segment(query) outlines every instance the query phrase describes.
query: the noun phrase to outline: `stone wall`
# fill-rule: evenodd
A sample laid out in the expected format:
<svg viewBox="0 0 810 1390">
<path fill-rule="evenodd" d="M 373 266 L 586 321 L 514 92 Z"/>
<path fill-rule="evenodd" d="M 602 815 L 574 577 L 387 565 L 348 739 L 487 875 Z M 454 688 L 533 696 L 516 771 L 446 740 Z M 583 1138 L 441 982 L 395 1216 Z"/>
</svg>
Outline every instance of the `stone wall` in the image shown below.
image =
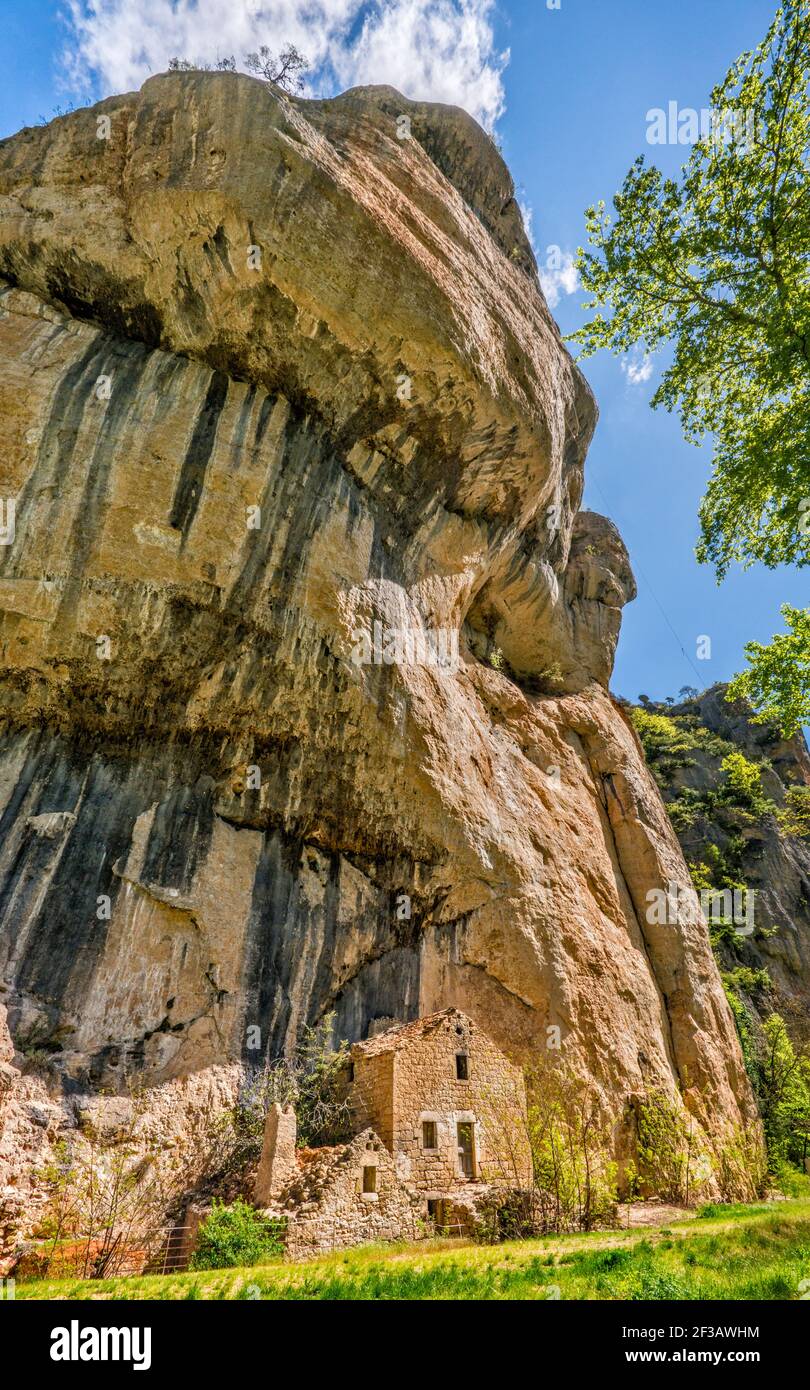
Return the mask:
<svg viewBox="0 0 810 1390">
<path fill-rule="evenodd" d="M 415 1239 L 423 1231 L 421 1205 L 399 1180 L 393 1160 L 378 1136 L 368 1128 L 345 1147 L 298 1152 L 301 1171 L 298 1182 L 288 1190 L 287 1254 L 290 1259 L 302 1259 L 321 1252 L 372 1242 Z M 376 1173 L 373 1191 L 364 1191 L 363 1170 L 366 1166 Z"/>
<path fill-rule="evenodd" d="M 297 1127 L 296 1116 L 292 1106 L 282 1106 L 275 1102 L 270 1105 L 266 1115 L 262 1148 L 255 1183 L 254 1198 L 257 1205 L 263 1206 L 278 1197 L 287 1185 L 296 1176 L 296 1149 Z"/>
<path fill-rule="evenodd" d="M 458 1154 L 458 1124 L 472 1124 L 474 1137 L 475 1180 L 521 1183 L 529 1176 L 529 1155 L 524 1123 L 526 1100 L 522 1071 L 510 1062 L 473 1021 L 454 1009 L 353 1047 L 354 1090 L 362 1099 L 363 1111 L 381 1134 L 390 1114 L 391 1146 L 400 1176 L 425 1193 L 442 1193 L 469 1180 L 461 1171 Z M 424 1147 L 424 1123 L 435 1125 L 436 1147 Z M 457 1055 L 466 1058 L 467 1080 L 457 1078 Z"/>
<path fill-rule="evenodd" d="M 393 1153 L 394 1147 L 394 1052 L 389 1049 L 369 1053 L 360 1045 L 355 1045 L 351 1050 L 353 1073 L 350 1095 L 354 1128 L 358 1130 L 370 1125 L 379 1134 L 389 1151 Z"/>
</svg>

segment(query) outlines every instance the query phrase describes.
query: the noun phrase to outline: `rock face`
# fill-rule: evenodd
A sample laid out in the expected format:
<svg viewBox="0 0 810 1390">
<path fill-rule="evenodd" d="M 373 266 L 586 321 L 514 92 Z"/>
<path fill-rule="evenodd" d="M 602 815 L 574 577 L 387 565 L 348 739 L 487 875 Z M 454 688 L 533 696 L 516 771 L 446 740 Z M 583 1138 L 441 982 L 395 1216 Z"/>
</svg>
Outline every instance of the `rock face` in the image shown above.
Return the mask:
<svg viewBox="0 0 810 1390">
<path fill-rule="evenodd" d="M 654 1088 L 683 1099 L 711 1138 L 753 1118 L 753 1102 L 704 925 L 649 926 L 646 893 L 686 874 L 682 856 L 631 726 L 606 691 L 623 603 L 635 593 L 627 556 L 611 523 L 578 510 L 596 407 L 544 304 L 506 169 L 490 141 L 466 115 L 372 87 L 309 103 L 237 74 L 176 73 L 0 143 L 0 496 L 16 501 L 13 539 L 0 549 L 0 977 L 17 1050 L 44 1050 L 65 1087 L 117 1089 L 134 1069 L 153 1086 L 210 1067 L 288 1050 L 303 1025 L 334 1009 L 338 1035 L 361 1039 L 381 1020 L 406 1020 L 454 1004 L 517 1058 L 559 1039 L 606 1109 L 620 1120 L 627 1097 Z"/>
<path fill-rule="evenodd" d="M 754 723 L 742 701 L 727 702 L 725 685 L 719 684 L 675 706 L 657 708 L 686 738 L 687 747 L 675 758 L 652 754 L 651 762 L 688 863 L 704 866 L 713 887 L 722 888 L 727 883 L 744 883 L 754 893 L 753 934 L 718 934 L 717 955 L 729 987 L 734 989 L 754 1022 L 775 1010 L 782 1014 L 793 1038 L 800 1043 L 810 1040 L 810 819 L 789 815 L 791 789 L 804 789 L 810 811 L 810 758 L 802 732 L 787 740 L 772 726 Z M 727 779 L 720 766 L 725 756 L 737 750 L 761 770 L 762 806 L 754 809 L 722 798 Z M 757 972 L 754 990 L 745 972 Z"/>
</svg>

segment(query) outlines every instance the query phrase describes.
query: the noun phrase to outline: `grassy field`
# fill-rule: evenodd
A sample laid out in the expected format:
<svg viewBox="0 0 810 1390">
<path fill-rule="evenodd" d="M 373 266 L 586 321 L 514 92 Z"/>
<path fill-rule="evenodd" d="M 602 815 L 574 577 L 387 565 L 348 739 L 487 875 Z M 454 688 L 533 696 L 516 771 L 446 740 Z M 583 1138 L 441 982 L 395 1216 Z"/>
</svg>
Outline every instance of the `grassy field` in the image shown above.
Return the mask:
<svg viewBox="0 0 810 1390">
<path fill-rule="evenodd" d="M 16 1299 L 113 1299 L 426 1300 L 661 1300 L 680 1299 L 799 1300 L 801 1280 L 810 1280 L 810 1199 L 802 1198 L 769 1206 L 710 1208 L 705 1216 L 672 1223 L 669 1227 L 550 1238 L 488 1246 L 436 1240 L 413 1245 L 364 1247 L 297 1265 L 275 1263 L 248 1268 L 100 1281 L 18 1283 Z"/>
</svg>

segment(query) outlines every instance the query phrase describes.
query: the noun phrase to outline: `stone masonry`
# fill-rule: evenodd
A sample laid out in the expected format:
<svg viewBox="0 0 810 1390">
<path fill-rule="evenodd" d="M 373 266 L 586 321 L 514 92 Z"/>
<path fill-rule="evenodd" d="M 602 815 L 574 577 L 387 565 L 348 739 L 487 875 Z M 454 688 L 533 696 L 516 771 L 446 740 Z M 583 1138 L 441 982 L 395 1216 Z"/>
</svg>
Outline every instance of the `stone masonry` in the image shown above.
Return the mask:
<svg viewBox="0 0 810 1390">
<path fill-rule="evenodd" d="M 291 1259 L 376 1240 L 413 1239 L 436 1226 L 474 1227 L 476 1205 L 492 1186 L 522 1187 L 529 1178 L 530 1158 L 525 1128 L 526 1092 L 522 1074 L 466 1015 L 451 1008 L 410 1023 L 395 1026 L 351 1048 L 350 1098 L 358 1135 L 347 1145 L 295 1150 L 295 1115 L 275 1104 L 268 1112 L 263 1149 L 255 1187 L 256 1204 L 287 1220 L 287 1251 Z"/>
<path fill-rule="evenodd" d="M 296 1118 L 292 1107 L 272 1103 L 267 1112 L 262 1152 L 255 1184 L 255 1199 L 258 1205 L 265 1206 L 278 1197 L 297 1175 L 296 1144 Z"/>
<path fill-rule="evenodd" d="M 392 1029 L 352 1047 L 353 1084 L 352 1097 L 358 1124 L 372 1124 L 392 1152 L 401 1178 L 429 1197 L 442 1197 L 471 1182 L 504 1182 L 519 1186 L 528 1176 L 529 1153 L 522 1120 L 527 1105 L 522 1071 L 507 1059 L 473 1020 L 452 1008 Z"/>
<path fill-rule="evenodd" d="M 422 1233 L 420 1204 L 414 1191 L 400 1181 L 392 1158 L 378 1136 L 367 1128 L 347 1145 L 298 1150 L 298 1173 L 272 1211 L 287 1218 L 286 1248 L 289 1259 L 300 1259 L 327 1251 L 375 1241 L 412 1240 Z"/>
</svg>

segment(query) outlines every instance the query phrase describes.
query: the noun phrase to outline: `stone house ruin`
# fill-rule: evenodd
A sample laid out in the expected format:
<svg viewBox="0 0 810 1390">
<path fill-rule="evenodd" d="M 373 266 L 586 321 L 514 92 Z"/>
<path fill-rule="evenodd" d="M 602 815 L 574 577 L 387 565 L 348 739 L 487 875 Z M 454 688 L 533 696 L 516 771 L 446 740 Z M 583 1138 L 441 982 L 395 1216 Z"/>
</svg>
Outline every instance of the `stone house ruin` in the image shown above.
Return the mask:
<svg viewBox="0 0 810 1390">
<path fill-rule="evenodd" d="M 509 1061 L 472 1020 L 452 1007 L 413 1022 L 395 1026 L 352 1046 L 347 1083 L 356 1136 L 349 1144 L 317 1149 L 296 1149 L 296 1115 L 276 1104 L 269 1109 L 255 1191 L 255 1203 L 287 1218 L 287 1252 L 292 1258 L 375 1240 L 412 1239 L 435 1230 L 470 1231 L 476 1223 L 476 1208 L 493 1186 L 518 1188 L 529 1183 L 530 1158 L 523 1120 L 527 1104 L 522 1071 Z"/>
<path fill-rule="evenodd" d="M 261 1174 L 256 1186 L 257 1201 L 277 1215 L 284 1215 L 287 1223 L 286 1244 L 288 1258 L 297 1259 L 366 1242 L 417 1238 L 422 1229 L 420 1205 L 414 1193 L 399 1180 L 393 1159 L 374 1131 L 368 1128 L 347 1144 L 295 1150 L 295 1170 L 288 1172 L 282 1186 L 277 1186 L 280 1171 L 276 1165 L 276 1181 L 269 1190 L 260 1188 Z M 291 1109 L 273 1116 L 278 1131 L 295 1134 L 295 1117 Z M 263 1160 L 269 1149 L 266 1143 Z"/>
</svg>

